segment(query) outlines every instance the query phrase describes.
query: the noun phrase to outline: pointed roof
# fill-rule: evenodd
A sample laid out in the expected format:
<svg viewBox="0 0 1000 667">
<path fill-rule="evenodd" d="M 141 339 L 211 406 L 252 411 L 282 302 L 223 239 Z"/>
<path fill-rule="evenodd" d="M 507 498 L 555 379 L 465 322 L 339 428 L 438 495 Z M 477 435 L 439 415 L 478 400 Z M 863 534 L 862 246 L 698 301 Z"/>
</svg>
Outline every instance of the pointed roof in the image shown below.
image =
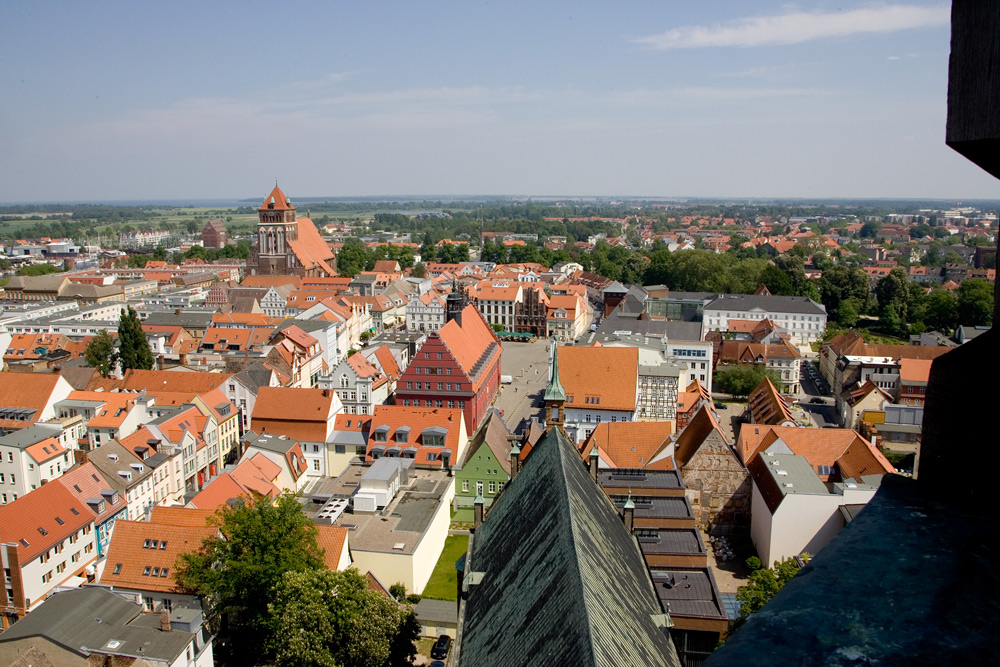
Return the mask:
<svg viewBox="0 0 1000 667">
<path fill-rule="evenodd" d="M 543 395 L 543 400 L 548 401 L 567 401 L 567 395 L 559 379 L 558 360 L 558 345 L 555 345 L 553 352 L 552 371 L 551 378 L 547 386 Z"/>
<path fill-rule="evenodd" d="M 466 565 L 467 582 L 475 572 L 477 583 L 469 586 L 459 657 L 459 667 L 488 664 L 526 664 L 526 656 L 537 656 L 539 664 L 603 666 L 679 665 L 653 585 L 638 545 L 624 525 L 615 507 L 587 472 L 571 442 L 560 429 L 553 429 L 539 442 L 535 452 L 494 503 L 484 522 L 477 530 Z"/>
<path fill-rule="evenodd" d="M 269 195 L 265 199 L 258 210 L 294 210 L 294 206 L 280 188 L 276 185 Z"/>
</svg>

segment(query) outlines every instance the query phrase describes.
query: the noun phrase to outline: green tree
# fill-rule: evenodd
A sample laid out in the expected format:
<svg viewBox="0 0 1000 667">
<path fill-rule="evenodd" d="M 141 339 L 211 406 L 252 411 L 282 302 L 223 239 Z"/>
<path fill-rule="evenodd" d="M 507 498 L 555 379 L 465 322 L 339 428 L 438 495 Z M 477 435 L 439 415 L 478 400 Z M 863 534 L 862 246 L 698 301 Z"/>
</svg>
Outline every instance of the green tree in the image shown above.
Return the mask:
<svg viewBox="0 0 1000 667">
<path fill-rule="evenodd" d="M 89 342 L 84 351 L 84 358 L 89 366 L 98 370 L 102 377 L 108 377 L 115 367 L 117 360 L 117 356 L 114 351 L 114 341 L 110 334 L 106 331 L 102 330 Z"/>
<path fill-rule="evenodd" d="M 273 649 L 276 667 L 339 667 L 343 665 L 355 665 L 359 667 L 393 667 L 397 665 L 410 665 L 416 654 L 415 641 L 419 636 L 419 625 L 411 608 L 394 602 L 385 596 L 369 589 L 366 579 L 355 568 L 342 572 L 319 570 L 289 571 L 282 576 L 268 610 L 273 622 Z"/>
<path fill-rule="evenodd" d="M 363 271 L 368 270 L 374 266 L 374 256 L 362 243 L 357 237 L 349 237 L 345 241 L 337 256 L 337 268 L 341 275 L 347 277 L 354 277 Z"/>
<path fill-rule="evenodd" d="M 417 262 L 413 267 L 410 273 L 411 277 L 422 278 L 426 277 L 426 265 L 422 262 Z"/>
<path fill-rule="evenodd" d="M 293 496 L 285 493 L 273 505 L 270 498 L 256 496 L 249 502 L 235 508 L 223 506 L 213 520 L 219 528 L 220 536 L 207 538 L 198 552 L 181 554 L 175 567 L 178 584 L 185 590 L 202 596 L 209 602 L 211 613 L 221 619 L 225 644 L 232 653 L 228 657 L 231 664 L 248 665 L 266 664 L 273 656 L 274 619 L 268 608 L 268 604 L 275 601 L 275 589 L 285 573 L 312 570 L 323 567 L 323 557 L 316 541 L 316 529 Z"/>
<path fill-rule="evenodd" d="M 746 584 L 738 588 L 736 597 L 740 604 L 740 616 L 744 619 L 761 610 L 765 605 L 798 571 L 798 566 L 794 560 L 790 558 L 775 562 L 772 568 L 760 568 L 760 561 L 754 557 L 758 568 L 750 574 Z"/>
<path fill-rule="evenodd" d="M 907 307 L 910 297 L 910 280 L 905 270 L 899 267 L 894 267 L 889 274 L 878 281 L 875 290 L 875 295 L 880 307 L 883 317 L 887 308 L 891 305 L 895 307 L 898 316 L 905 322 L 907 313 Z"/>
<path fill-rule="evenodd" d="M 848 327 L 853 327 L 857 322 L 860 315 L 856 299 L 852 297 L 842 301 L 839 308 L 838 319 L 839 323 Z"/>
<path fill-rule="evenodd" d="M 960 286 L 958 292 L 958 313 L 959 323 L 966 326 L 988 325 L 992 324 L 993 310 L 993 287 L 987 280 L 975 278 L 965 280 Z"/>
<path fill-rule="evenodd" d="M 890 302 L 884 309 L 880 318 L 880 323 L 883 329 L 890 335 L 897 335 L 903 330 L 903 321 L 898 312 L 896 302 Z"/>
<path fill-rule="evenodd" d="M 57 267 L 47 263 L 41 263 L 39 264 L 31 264 L 23 266 L 17 270 L 17 275 L 22 276 L 41 276 L 60 272 L 61 270 Z"/>
<path fill-rule="evenodd" d="M 715 372 L 713 380 L 714 386 L 722 391 L 735 397 L 745 397 L 762 382 L 765 377 L 770 378 L 775 385 L 779 387 L 780 379 L 774 371 L 767 369 L 762 365 L 736 365 L 721 368 Z"/>
<path fill-rule="evenodd" d="M 153 368 L 154 360 L 151 348 L 142 328 L 141 322 L 134 308 L 130 307 L 122 310 L 118 328 L 118 337 L 119 345 L 118 360 L 123 372 L 129 369 L 141 369 L 148 370 Z"/>
</svg>

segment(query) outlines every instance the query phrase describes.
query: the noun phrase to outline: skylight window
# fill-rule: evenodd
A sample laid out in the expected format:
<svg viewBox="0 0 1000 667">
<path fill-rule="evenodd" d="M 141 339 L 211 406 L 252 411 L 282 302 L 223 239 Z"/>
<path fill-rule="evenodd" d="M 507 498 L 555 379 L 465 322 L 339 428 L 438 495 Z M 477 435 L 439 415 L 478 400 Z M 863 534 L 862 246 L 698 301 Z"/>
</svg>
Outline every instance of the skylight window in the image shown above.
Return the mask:
<svg viewBox="0 0 1000 667">
<path fill-rule="evenodd" d="M 123 566 L 122 563 L 116 563 L 113 572 L 114 576 L 120 574 Z"/>
</svg>

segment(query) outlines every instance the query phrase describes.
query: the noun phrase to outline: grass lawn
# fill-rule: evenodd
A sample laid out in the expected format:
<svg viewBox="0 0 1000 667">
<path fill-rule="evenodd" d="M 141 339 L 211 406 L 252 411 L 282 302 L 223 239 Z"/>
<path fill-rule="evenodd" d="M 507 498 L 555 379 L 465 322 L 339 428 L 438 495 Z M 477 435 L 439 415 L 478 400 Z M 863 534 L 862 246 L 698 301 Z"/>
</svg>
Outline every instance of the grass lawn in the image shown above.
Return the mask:
<svg viewBox="0 0 1000 667">
<path fill-rule="evenodd" d="M 467 551 L 469 535 L 455 535 L 446 537 L 445 546 L 425 589 L 421 597 L 436 599 L 455 601 L 457 597 L 457 574 L 454 563 Z"/>
</svg>

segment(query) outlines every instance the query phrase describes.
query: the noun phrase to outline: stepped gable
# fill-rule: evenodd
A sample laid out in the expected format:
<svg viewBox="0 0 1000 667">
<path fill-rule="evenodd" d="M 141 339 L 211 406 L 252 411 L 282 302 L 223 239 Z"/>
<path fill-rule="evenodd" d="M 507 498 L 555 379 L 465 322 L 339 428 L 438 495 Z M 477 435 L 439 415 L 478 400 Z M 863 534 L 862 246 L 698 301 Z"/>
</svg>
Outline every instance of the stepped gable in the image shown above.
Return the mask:
<svg viewBox="0 0 1000 667">
<path fill-rule="evenodd" d="M 611 502 L 589 474 L 563 430 L 555 428 L 541 440 L 519 474 L 506 487 L 473 537 L 466 565 L 466 581 L 475 573 L 477 583 L 470 584 L 460 632 L 458 663 L 461 667 L 520 664 L 631 667 L 646 665 L 676 666 L 679 662 L 641 552 Z"/>
</svg>

